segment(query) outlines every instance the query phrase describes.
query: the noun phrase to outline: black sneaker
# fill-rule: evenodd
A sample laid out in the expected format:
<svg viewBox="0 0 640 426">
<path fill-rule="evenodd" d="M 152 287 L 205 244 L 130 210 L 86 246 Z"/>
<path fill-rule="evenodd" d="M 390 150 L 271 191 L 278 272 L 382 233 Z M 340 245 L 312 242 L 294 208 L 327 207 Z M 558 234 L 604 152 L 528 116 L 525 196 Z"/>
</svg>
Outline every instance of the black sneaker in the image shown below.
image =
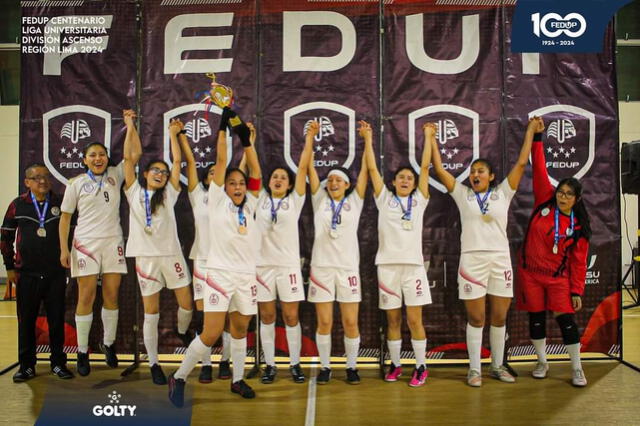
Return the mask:
<svg viewBox="0 0 640 426">
<path fill-rule="evenodd" d="M 346 379 L 348 384 L 356 385 L 360 383 L 360 378 L 357 369 L 347 368 L 346 370 L 346 374 L 347 378 Z"/>
<path fill-rule="evenodd" d="M 275 366 L 267 365 L 261 377 L 261 382 L 264 384 L 270 384 L 274 382 L 277 372 L 277 367 Z"/>
<path fill-rule="evenodd" d="M 118 360 L 116 352 L 115 345 L 113 344 L 109 346 L 105 345 L 101 343 L 100 345 L 100 349 L 104 354 L 106 363 L 109 367 L 114 368 L 118 368 Z"/>
<path fill-rule="evenodd" d="M 59 366 L 55 366 L 51 369 L 52 373 L 61 379 L 72 379 L 74 376 L 72 372 L 65 366 L 67 365 L 63 365 Z"/>
<path fill-rule="evenodd" d="M 163 385 L 167 384 L 167 379 L 159 364 L 153 364 L 150 369 L 153 383 L 159 385 Z"/>
<path fill-rule="evenodd" d="M 212 366 L 210 365 L 205 365 L 201 367 L 201 369 L 199 377 L 199 382 L 205 384 L 211 383 L 212 381 Z"/>
<path fill-rule="evenodd" d="M 90 373 L 91 369 L 89 361 L 88 353 L 78 352 L 77 355 L 77 371 L 80 376 L 88 376 Z"/>
<path fill-rule="evenodd" d="M 177 329 L 177 327 L 174 331 L 181 341 L 184 347 L 188 347 L 195 336 L 190 330 L 188 330 L 184 333 L 179 333 Z"/>
<path fill-rule="evenodd" d="M 297 383 L 304 383 L 305 381 L 305 376 L 301 368 L 300 364 L 295 364 L 297 365 L 290 366 L 290 368 L 289 369 L 294 382 Z"/>
<path fill-rule="evenodd" d="M 255 398 L 255 393 L 251 387 L 243 380 L 236 381 L 231 384 L 231 392 L 238 394 L 244 398 L 249 399 Z"/>
<path fill-rule="evenodd" d="M 326 384 L 330 381 L 331 377 L 331 369 L 329 368 L 322 368 L 317 376 L 316 381 L 317 384 L 322 385 Z"/>
<path fill-rule="evenodd" d="M 168 396 L 173 405 L 179 408 L 184 407 L 184 395 L 185 381 L 182 379 L 178 379 L 174 377 L 174 372 L 168 377 Z"/>
<path fill-rule="evenodd" d="M 33 367 L 28 367 L 24 368 L 19 368 L 19 369 L 13 376 L 13 382 L 15 383 L 19 383 L 24 382 L 31 379 L 35 377 L 35 368 Z"/>
<path fill-rule="evenodd" d="M 219 379 L 226 380 L 231 378 L 230 364 L 228 360 L 224 361 L 220 361 L 219 366 L 218 380 Z"/>
</svg>

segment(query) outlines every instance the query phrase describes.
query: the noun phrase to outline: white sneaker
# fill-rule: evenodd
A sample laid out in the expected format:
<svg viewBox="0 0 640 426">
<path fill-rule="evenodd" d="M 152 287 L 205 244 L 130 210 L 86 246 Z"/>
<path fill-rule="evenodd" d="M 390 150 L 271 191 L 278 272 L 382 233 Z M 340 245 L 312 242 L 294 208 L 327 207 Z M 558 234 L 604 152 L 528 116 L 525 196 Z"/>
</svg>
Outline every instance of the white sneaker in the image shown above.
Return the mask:
<svg viewBox="0 0 640 426">
<path fill-rule="evenodd" d="M 575 369 L 574 371 L 573 369 L 572 385 L 578 387 L 583 387 L 587 385 L 587 380 L 582 369 Z"/>
<path fill-rule="evenodd" d="M 467 377 L 467 384 L 472 387 L 480 387 L 482 384 L 482 378 L 481 373 L 479 370 L 473 369 L 469 369 Z"/>
<path fill-rule="evenodd" d="M 547 362 L 542 362 L 538 361 L 536 365 L 531 374 L 534 378 L 538 379 L 542 379 L 546 378 L 548 370 L 549 370 L 549 366 Z"/>
<path fill-rule="evenodd" d="M 515 383 L 515 379 L 507 370 L 504 366 L 501 366 L 497 368 L 495 368 L 492 366 L 490 370 L 490 376 L 505 383 Z"/>
</svg>

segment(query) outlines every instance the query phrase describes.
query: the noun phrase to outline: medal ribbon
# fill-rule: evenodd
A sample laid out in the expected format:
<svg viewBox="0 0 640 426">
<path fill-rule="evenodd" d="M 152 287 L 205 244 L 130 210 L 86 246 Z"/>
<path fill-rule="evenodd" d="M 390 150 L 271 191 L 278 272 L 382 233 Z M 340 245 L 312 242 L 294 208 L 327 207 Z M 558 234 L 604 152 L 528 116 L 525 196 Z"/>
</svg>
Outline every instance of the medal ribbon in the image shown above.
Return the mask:
<svg viewBox="0 0 640 426">
<path fill-rule="evenodd" d="M 277 213 L 280 208 L 281 205 L 284 198 L 280 199 L 277 205 L 277 207 L 275 207 L 273 199 L 271 195 L 271 193 L 269 196 L 271 204 L 271 220 L 273 224 L 277 223 Z"/>
<path fill-rule="evenodd" d="M 570 218 L 570 225 L 569 230 L 571 231 L 564 235 L 559 235 L 559 210 L 556 206 L 555 212 L 554 225 L 554 247 L 557 247 L 560 237 L 567 237 L 573 235 L 574 229 L 574 213 L 571 209 Z"/>
<path fill-rule="evenodd" d="M 144 188 L 145 204 L 146 224 L 147 227 L 151 227 L 152 221 L 152 216 L 149 197 L 148 192 L 146 188 Z"/>
<path fill-rule="evenodd" d="M 408 204 L 407 209 L 405 209 L 400 199 L 397 195 L 394 194 L 394 196 L 401 208 L 403 213 L 402 217 L 402 221 L 403 220 L 411 221 L 412 203 L 412 198 L 413 194 L 410 194 L 408 198 Z"/>
<path fill-rule="evenodd" d="M 32 192 L 30 192 L 31 199 L 37 213 L 39 221 L 39 228 L 40 228 L 44 229 L 45 225 L 45 219 L 49 204 L 49 194 L 46 195 L 46 197 L 44 205 L 42 211 L 40 210 L 38 202 L 36 198 Z"/>
<path fill-rule="evenodd" d="M 341 200 L 336 208 L 334 200 L 330 196 L 330 198 L 332 213 L 331 230 L 337 230 L 338 218 L 341 210 L 346 199 L 346 197 Z"/>
<path fill-rule="evenodd" d="M 486 202 L 491 192 L 491 188 L 490 186 L 487 192 L 481 200 L 480 196 L 479 193 L 478 193 L 474 191 L 476 198 L 476 200 L 479 206 L 481 212 L 484 216 L 486 214 L 488 210 L 488 206 Z"/>
<path fill-rule="evenodd" d="M 96 193 L 96 194 L 101 190 L 103 183 L 104 179 L 104 175 L 101 175 L 101 177 L 100 182 L 97 181 L 96 176 L 91 170 L 87 170 L 87 174 L 91 179 L 92 181 L 98 185 L 98 190 Z"/>
<path fill-rule="evenodd" d="M 239 226 L 246 226 L 246 218 L 243 211 L 243 204 L 239 206 L 238 207 L 238 218 Z"/>
</svg>

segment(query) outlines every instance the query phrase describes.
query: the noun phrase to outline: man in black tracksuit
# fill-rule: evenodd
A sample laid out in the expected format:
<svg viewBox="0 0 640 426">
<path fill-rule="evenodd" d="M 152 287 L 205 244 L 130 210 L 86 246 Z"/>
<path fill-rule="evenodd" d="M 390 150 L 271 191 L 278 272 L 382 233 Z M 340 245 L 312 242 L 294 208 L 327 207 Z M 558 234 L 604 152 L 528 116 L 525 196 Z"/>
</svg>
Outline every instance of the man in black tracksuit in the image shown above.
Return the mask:
<svg viewBox="0 0 640 426">
<path fill-rule="evenodd" d="M 29 190 L 11 202 L 7 210 L 0 233 L 0 247 L 7 272 L 8 286 L 12 283 L 17 284 L 17 308 L 19 327 L 19 370 L 13 377 L 14 382 L 22 382 L 35 377 L 36 351 L 36 323 L 41 303 L 44 302 L 49 330 L 51 372 L 64 380 L 74 376 L 66 367 L 66 355 L 63 350 L 64 340 L 65 287 L 66 281 L 65 271 L 60 262 L 59 234 L 58 230 L 61 198 L 51 191 L 50 174 L 45 165 L 35 164 L 26 169 L 24 183 Z"/>
</svg>

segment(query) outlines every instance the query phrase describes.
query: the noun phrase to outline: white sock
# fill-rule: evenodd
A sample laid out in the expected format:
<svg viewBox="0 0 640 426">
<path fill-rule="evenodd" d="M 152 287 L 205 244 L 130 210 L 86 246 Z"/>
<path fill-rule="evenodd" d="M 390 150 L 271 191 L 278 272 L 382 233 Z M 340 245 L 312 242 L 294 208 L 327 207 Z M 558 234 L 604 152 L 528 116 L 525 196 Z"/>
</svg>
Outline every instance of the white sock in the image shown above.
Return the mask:
<svg viewBox="0 0 640 426">
<path fill-rule="evenodd" d="M 324 335 L 316 333 L 316 343 L 318 350 L 320 360 L 322 368 L 330 368 L 331 339 L 331 334 Z"/>
<path fill-rule="evenodd" d="M 209 351 L 202 357 L 201 362 L 202 366 L 210 366 L 212 365 L 211 356 L 211 348 L 209 348 Z"/>
<path fill-rule="evenodd" d="M 582 369 L 581 365 L 580 352 L 580 343 L 577 343 L 569 345 L 564 345 L 567 351 L 570 356 L 572 368 L 573 370 Z"/>
<path fill-rule="evenodd" d="M 426 355 L 427 339 L 417 340 L 411 339 L 412 347 L 415 355 L 416 363 L 416 369 L 423 365 L 426 366 Z"/>
<path fill-rule="evenodd" d="M 76 328 L 78 348 L 78 352 L 87 353 L 88 351 L 88 345 L 89 335 L 93 318 L 93 313 L 90 313 L 86 315 L 75 315 Z"/>
<path fill-rule="evenodd" d="M 192 341 L 188 347 L 182 362 L 178 370 L 174 373 L 174 377 L 179 379 L 186 380 L 188 376 L 195 366 L 197 362 L 207 355 L 207 353 L 211 354 L 211 347 L 205 345 L 198 335 Z"/>
<path fill-rule="evenodd" d="M 158 331 L 159 313 L 155 314 L 150 314 L 144 313 L 143 336 L 144 343 L 148 356 L 149 365 L 153 365 L 158 363 Z"/>
<path fill-rule="evenodd" d="M 296 365 L 300 363 L 301 341 L 301 327 L 299 323 L 292 327 L 286 325 L 286 333 L 289 352 L 290 360 L 290 365 Z"/>
<path fill-rule="evenodd" d="M 101 316 L 102 320 L 104 333 L 103 340 L 103 344 L 106 346 L 111 346 L 115 341 L 118 322 L 119 311 L 118 309 L 112 310 L 107 309 L 103 307 L 101 312 Z"/>
<path fill-rule="evenodd" d="M 236 339 L 232 337 L 230 339 L 230 346 L 231 358 L 233 365 L 233 377 L 232 382 L 234 383 L 238 381 L 243 379 L 245 363 L 247 344 L 246 338 Z"/>
<path fill-rule="evenodd" d="M 506 326 L 498 327 L 490 326 L 490 342 L 491 350 L 492 366 L 495 368 L 502 366 L 504 358 L 505 339 L 506 331 Z"/>
<path fill-rule="evenodd" d="M 230 344 L 231 340 L 231 336 L 229 332 L 225 331 L 223 331 L 222 336 L 222 348 L 221 361 L 229 361 L 229 360 L 231 356 Z"/>
<path fill-rule="evenodd" d="M 260 337 L 264 356 L 266 365 L 275 366 L 275 322 L 270 324 L 265 324 L 260 321 Z"/>
<path fill-rule="evenodd" d="M 400 358 L 401 354 L 401 348 L 402 340 L 400 339 L 398 340 L 387 340 L 387 345 L 389 352 L 389 354 L 392 364 L 397 367 L 401 367 L 401 362 Z"/>
<path fill-rule="evenodd" d="M 193 316 L 193 310 L 186 310 L 181 307 L 178 307 L 177 316 L 177 326 L 179 334 L 185 334 L 187 331 Z"/>
<path fill-rule="evenodd" d="M 470 369 L 473 369 L 479 371 L 481 370 L 481 351 L 482 339 L 483 327 L 474 327 L 467 322 L 466 333 L 466 341 L 468 350 Z"/>
<path fill-rule="evenodd" d="M 543 339 L 531 339 L 531 341 L 535 349 L 536 354 L 539 362 L 545 363 L 547 362 L 546 355 L 546 338 L 541 338 Z"/>
<path fill-rule="evenodd" d="M 346 368 L 357 369 L 357 359 L 360 343 L 360 336 L 353 338 L 349 338 L 345 336 L 344 339 L 344 343 L 346 355 Z"/>
</svg>

